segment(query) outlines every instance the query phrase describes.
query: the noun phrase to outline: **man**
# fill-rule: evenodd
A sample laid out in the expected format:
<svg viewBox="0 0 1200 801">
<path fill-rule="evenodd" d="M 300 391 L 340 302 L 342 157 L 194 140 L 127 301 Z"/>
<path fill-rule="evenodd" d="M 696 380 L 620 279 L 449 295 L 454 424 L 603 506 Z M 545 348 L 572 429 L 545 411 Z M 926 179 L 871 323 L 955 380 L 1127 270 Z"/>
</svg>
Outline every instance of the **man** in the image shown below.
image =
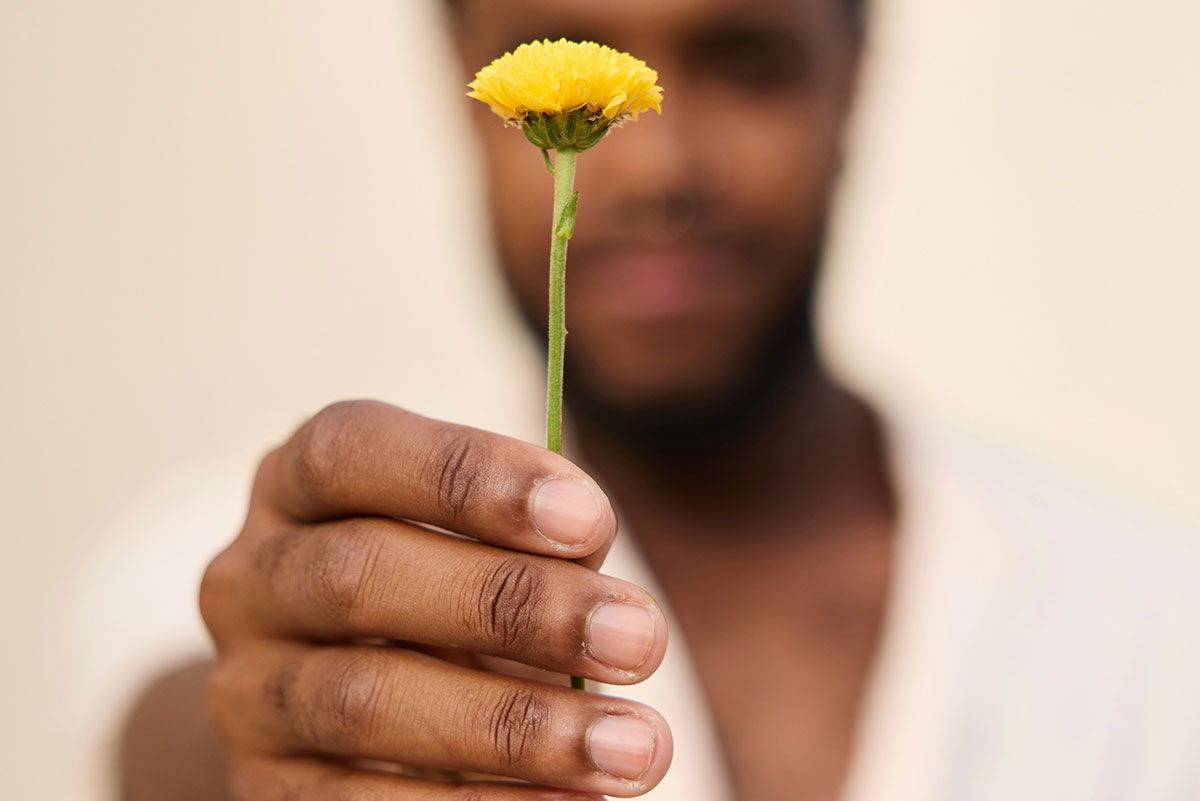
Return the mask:
<svg viewBox="0 0 1200 801">
<path fill-rule="evenodd" d="M 633 53 L 660 71 L 666 112 L 614 133 L 581 161 L 582 216 L 571 247 L 567 395 L 574 431 L 568 453 L 587 469 L 532 445 L 419 417 L 380 403 L 343 403 L 322 411 L 261 464 L 244 530 L 207 572 L 200 604 L 218 647 L 209 698 L 223 747 L 196 724 L 192 765 L 153 763 L 154 744 L 180 736 L 209 667 L 180 675 L 153 694 L 132 728 L 127 752 L 128 798 L 328 799 L 552 799 L 639 795 L 661 782 L 673 757 L 671 723 L 648 705 L 566 689 L 565 673 L 612 685 L 633 685 L 654 673 L 667 651 L 667 606 L 677 655 L 683 640 L 720 744 L 729 797 L 752 801 L 838 798 L 860 744 L 859 717 L 890 606 L 896 514 L 879 426 L 868 408 L 829 381 L 811 347 L 810 298 L 860 46 L 857 9 L 843 0 L 462 0 L 452 9 L 454 32 L 467 74 L 519 43 L 545 37 L 596 40 Z M 536 331 L 544 331 L 547 189 L 537 151 L 479 107 L 495 229 L 507 282 Z M 611 546 L 629 554 L 632 537 L 657 591 L 595 573 Z M 698 767 L 681 747 L 674 773 Z M 534 785 L 487 783 L 486 776 L 526 780 Z M 200 785 L 229 769 L 230 785 Z M 615 546 L 617 508 L 625 531 Z M 971 763 L 942 760 L 947 772 Z"/>
<path fill-rule="evenodd" d="M 673 756 L 668 723 L 649 707 L 533 682 L 511 662 L 618 685 L 639 682 L 657 668 L 667 647 L 666 617 L 645 589 L 594 573 L 617 532 L 615 507 L 656 576 L 693 655 L 739 799 L 835 798 L 848 767 L 858 708 L 884 617 L 893 512 L 875 420 L 860 403 L 831 384 L 812 353 L 809 301 L 859 50 L 859 16 L 845 0 L 580 0 L 465 0 L 452 9 L 454 33 L 468 73 L 521 42 L 547 37 L 597 40 L 630 52 L 657 68 L 667 92 L 666 114 L 616 132 L 581 161 L 582 220 L 571 246 L 567 399 L 575 430 L 573 452 L 595 477 L 538 447 L 418 417 L 379 403 L 346 403 L 325 409 L 262 463 L 245 530 L 208 570 L 200 604 L 219 648 L 210 701 L 227 749 L 234 798 L 552 798 L 639 795 L 660 782 Z M 486 153 L 496 233 L 508 282 L 536 330 L 544 330 L 546 189 L 538 156 L 520 135 L 481 113 L 479 126 Z M 361 760 L 497 775 L 578 791 L 570 796 L 518 787 L 462 795 L 449 775 L 410 770 L 406 779 L 367 769 Z M 448 537 L 428 527 L 445 528 L 480 542 Z"/>
</svg>

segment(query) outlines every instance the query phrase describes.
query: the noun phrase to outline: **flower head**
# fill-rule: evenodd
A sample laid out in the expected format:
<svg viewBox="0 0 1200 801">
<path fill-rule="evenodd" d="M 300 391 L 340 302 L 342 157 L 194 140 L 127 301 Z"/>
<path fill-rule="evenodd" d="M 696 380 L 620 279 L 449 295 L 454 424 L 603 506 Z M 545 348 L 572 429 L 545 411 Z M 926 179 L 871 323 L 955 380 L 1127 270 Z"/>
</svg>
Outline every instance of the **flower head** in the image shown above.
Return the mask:
<svg viewBox="0 0 1200 801">
<path fill-rule="evenodd" d="M 653 110 L 661 113 L 662 88 L 657 85 L 657 74 L 642 61 L 608 47 L 591 42 L 576 43 L 563 39 L 556 42 L 545 40 L 522 45 L 483 68 L 469 85 L 468 96 L 487 103 L 494 112 L 506 121 L 520 125 L 533 143 L 544 149 L 571 147 L 583 150 L 595 145 L 612 125 L 636 118 L 642 111 Z"/>
</svg>

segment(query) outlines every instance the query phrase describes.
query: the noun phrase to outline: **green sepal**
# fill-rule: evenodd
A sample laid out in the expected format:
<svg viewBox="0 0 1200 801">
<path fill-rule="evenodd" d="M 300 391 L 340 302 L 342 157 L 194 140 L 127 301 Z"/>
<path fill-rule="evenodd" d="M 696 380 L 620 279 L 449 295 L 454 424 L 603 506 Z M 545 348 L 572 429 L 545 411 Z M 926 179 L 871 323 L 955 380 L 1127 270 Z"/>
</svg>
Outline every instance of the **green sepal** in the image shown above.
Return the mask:
<svg viewBox="0 0 1200 801">
<path fill-rule="evenodd" d="M 556 150 L 570 147 L 582 152 L 594 146 L 604 137 L 614 122 L 606 118 L 597 110 L 584 107 L 573 111 L 556 114 L 537 113 L 531 112 L 522 117 L 519 122 L 527 139 L 542 150 Z"/>
<path fill-rule="evenodd" d="M 547 149 L 542 149 L 541 151 L 545 167 L 550 176 L 554 177 L 556 173 L 554 164 L 552 163 Z"/>
<path fill-rule="evenodd" d="M 575 191 L 564 207 L 555 228 L 555 236 L 564 239 L 569 239 L 573 237 L 575 227 L 576 215 L 578 204 L 579 192 Z"/>
</svg>

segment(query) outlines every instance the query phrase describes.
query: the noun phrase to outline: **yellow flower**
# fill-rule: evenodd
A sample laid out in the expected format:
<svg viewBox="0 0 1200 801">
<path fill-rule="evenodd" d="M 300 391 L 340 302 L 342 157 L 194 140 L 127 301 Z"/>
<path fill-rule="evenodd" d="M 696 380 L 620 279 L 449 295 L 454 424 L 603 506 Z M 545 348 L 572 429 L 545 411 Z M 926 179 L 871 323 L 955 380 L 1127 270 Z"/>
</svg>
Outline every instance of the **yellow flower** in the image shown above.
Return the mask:
<svg viewBox="0 0 1200 801">
<path fill-rule="evenodd" d="M 468 96 L 486 103 L 502 119 L 522 126 L 530 140 L 543 149 L 570 147 L 583 150 L 597 143 L 612 125 L 636 118 L 647 109 L 661 113 L 662 88 L 657 85 L 657 74 L 642 61 L 608 47 L 591 42 L 576 43 L 563 39 L 556 42 L 547 40 L 522 45 L 483 68 L 469 85 Z"/>
</svg>

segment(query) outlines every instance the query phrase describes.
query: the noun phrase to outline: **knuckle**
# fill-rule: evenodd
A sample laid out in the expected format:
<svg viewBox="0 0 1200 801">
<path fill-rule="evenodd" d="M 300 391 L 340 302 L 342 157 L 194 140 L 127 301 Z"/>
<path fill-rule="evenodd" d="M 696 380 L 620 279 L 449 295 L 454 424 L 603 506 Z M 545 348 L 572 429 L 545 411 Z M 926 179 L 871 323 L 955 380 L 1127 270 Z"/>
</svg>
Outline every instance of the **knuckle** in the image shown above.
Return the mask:
<svg viewBox="0 0 1200 801">
<path fill-rule="evenodd" d="M 261 758 L 238 754 L 231 754 L 227 774 L 229 797 L 234 801 L 263 801 L 268 798 L 277 801 L 296 801 L 299 797 L 298 791 L 285 777 L 285 771 L 278 765 Z"/>
<path fill-rule="evenodd" d="M 229 613 L 239 578 L 239 571 L 231 546 L 212 560 L 206 568 L 201 581 L 198 596 L 199 609 L 203 620 L 213 637 L 220 642 L 224 635 L 231 617 Z"/>
<path fill-rule="evenodd" d="M 208 676 L 206 701 L 208 718 L 217 734 L 224 740 L 229 741 L 237 739 L 236 735 L 239 730 L 239 722 L 238 711 L 241 707 L 237 699 L 240 682 L 239 671 L 226 659 L 219 659 L 214 665 Z"/>
<path fill-rule="evenodd" d="M 355 444 L 354 423 L 360 412 L 361 402 L 344 401 L 327 406 L 315 415 L 297 432 L 295 446 L 296 474 L 303 490 L 313 498 L 325 499 L 339 480 L 339 466 L 346 463 L 345 457 Z"/>
<path fill-rule="evenodd" d="M 451 798 L 451 801 L 492 801 L 494 796 L 490 799 L 484 790 L 477 787 L 465 786 L 458 789 Z"/>
<path fill-rule="evenodd" d="M 355 779 L 347 779 L 344 775 L 333 774 L 328 796 L 320 795 L 322 799 L 328 798 L 329 801 L 398 801 L 398 799 L 411 799 L 416 797 L 409 789 L 400 796 L 400 790 L 390 788 L 374 782 L 361 782 Z"/>
<path fill-rule="evenodd" d="M 289 528 L 282 527 L 275 530 L 263 530 L 252 549 L 252 566 L 257 579 L 267 586 L 272 586 L 282 573 L 292 554 L 303 541 L 302 537 L 296 536 L 297 532 Z"/>
<path fill-rule="evenodd" d="M 279 462 L 286 457 L 287 444 L 283 444 L 268 452 L 260 461 L 256 469 L 251 487 L 250 504 L 251 508 L 259 506 L 265 499 L 269 498 L 269 487 L 271 483 Z"/>
<path fill-rule="evenodd" d="M 264 788 L 259 773 L 248 766 L 245 759 L 231 759 L 227 775 L 229 784 L 228 788 L 232 801 L 250 801 L 254 799 L 263 797 Z"/>
<path fill-rule="evenodd" d="M 384 687 L 384 676 L 378 661 L 361 654 L 345 658 L 329 671 L 321 687 L 319 704 L 320 716 L 325 724 L 322 728 L 328 731 L 337 741 L 353 747 L 367 739 L 381 718 Z"/>
<path fill-rule="evenodd" d="M 384 543 L 382 538 L 373 535 L 364 521 L 351 521 L 328 533 L 315 547 L 309 568 L 311 588 L 316 604 L 334 623 L 344 626 L 353 626 L 365 608 L 366 599 L 373 596 L 378 579 Z"/>
<path fill-rule="evenodd" d="M 300 719 L 300 706 L 297 694 L 297 687 L 303 665 L 298 661 L 291 661 L 272 673 L 262 685 L 264 700 L 275 715 L 288 722 L 294 733 L 297 728 L 296 722 Z"/>
<path fill-rule="evenodd" d="M 545 594 L 545 580 L 540 571 L 526 558 L 514 556 L 504 558 L 488 568 L 479 583 L 468 625 L 473 624 L 508 652 L 529 647 L 535 639 L 540 608 Z"/>
<path fill-rule="evenodd" d="M 471 507 L 483 488 L 487 461 L 487 447 L 480 437 L 473 435 L 469 430 L 448 427 L 436 435 L 433 444 L 430 470 L 438 509 L 450 519 L 458 519 Z"/>
<path fill-rule="evenodd" d="M 550 706 L 533 687 L 520 687 L 504 691 L 492 704 L 487 720 L 490 745 L 496 754 L 508 768 L 519 768 L 533 759 L 538 745 L 550 726 Z"/>
<path fill-rule="evenodd" d="M 361 785 L 356 782 L 346 780 L 343 776 L 334 774 L 324 784 L 324 791 L 319 797 L 327 801 L 388 801 L 397 797 L 393 795 L 383 795 L 386 791 L 368 786 Z"/>
</svg>

